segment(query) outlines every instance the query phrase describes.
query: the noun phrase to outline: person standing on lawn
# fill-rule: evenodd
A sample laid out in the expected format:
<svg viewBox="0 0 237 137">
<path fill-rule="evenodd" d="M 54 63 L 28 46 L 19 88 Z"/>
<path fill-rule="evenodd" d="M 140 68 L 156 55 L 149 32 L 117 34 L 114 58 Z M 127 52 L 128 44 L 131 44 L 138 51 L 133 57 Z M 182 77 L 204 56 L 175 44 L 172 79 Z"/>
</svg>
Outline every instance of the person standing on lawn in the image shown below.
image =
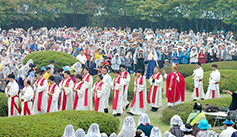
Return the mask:
<svg viewBox="0 0 237 137">
<path fill-rule="evenodd" d="M 89 73 L 89 69 L 88 67 L 84 67 L 83 70 L 84 75 L 83 76 L 83 80 L 82 80 L 84 84 L 85 88 L 84 99 L 84 105 L 83 103 L 85 110 L 92 110 L 92 92 L 93 78 Z"/>
<path fill-rule="evenodd" d="M 213 70 L 211 74 L 210 73 L 209 81 L 209 85 L 207 90 L 206 97 L 207 99 L 216 98 L 220 98 L 219 84 L 220 78 L 220 73 L 217 69 L 217 64 L 213 64 L 212 66 L 212 70 Z"/>
<path fill-rule="evenodd" d="M 195 73 L 193 73 L 194 85 L 194 90 L 192 95 L 193 101 L 197 101 L 196 100 L 201 98 L 203 101 L 205 96 L 204 94 L 203 85 L 202 79 L 203 79 L 204 72 L 201 66 L 201 62 L 197 62 L 196 65 L 196 70 L 192 71 Z"/>
<path fill-rule="evenodd" d="M 163 78 L 161 74 L 160 72 L 159 74 L 159 69 L 158 67 L 154 67 L 154 74 L 150 77 L 149 82 L 151 85 L 150 90 L 148 94 L 148 102 L 151 106 L 152 109 L 150 110 L 154 112 L 158 110 L 158 108 L 162 106 L 162 88 Z"/>
<path fill-rule="evenodd" d="M 169 107 L 180 104 L 180 103 L 184 102 L 185 98 L 185 81 L 183 77 L 178 71 L 178 67 L 177 63 L 173 63 L 172 66 L 172 71 L 168 76 L 165 71 L 166 70 L 162 70 L 164 74 L 164 78 L 166 78 L 166 96 L 168 100 L 168 105 Z"/>
<path fill-rule="evenodd" d="M 126 66 L 123 64 L 121 64 L 120 67 L 121 72 L 119 74 L 122 79 L 123 82 L 121 83 L 125 84 L 123 86 L 123 107 L 125 107 L 125 109 L 128 109 L 129 105 L 129 103 L 127 99 L 128 89 L 130 81 L 130 76 L 129 72 L 126 71 Z"/>
<path fill-rule="evenodd" d="M 111 80 L 112 80 L 111 76 L 107 73 L 108 71 L 106 67 L 104 66 L 101 71 L 101 72 L 103 75 L 103 81 L 106 86 L 104 87 L 106 87 L 105 94 L 105 101 L 104 108 L 105 106 L 104 111 L 106 113 L 110 112 L 109 111 L 108 109 L 109 107 L 109 100 L 110 92 Z"/>
<path fill-rule="evenodd" d="M 126 112 L 129 114 L 134 115 L 134 114 L 136 115 L 140 115 L 146 112 L 146 101 L 147 103 L 146 98 L 147 100 L 146 94 L 147 96 L 146 80 L 144 76 L 142 76 L 143 71 L 140 69 L 139 68 L 136 72 L 137 77 L 136 78 L 134 82 L 134 95 L 132 103 L 130 107 L 130 112 Z"/>
<path fill-rule="evenodd" d="M 32 109 L 32 104 L 31 100 L 33 99 L 34 93 L 34 92 L 31 86 L 31 81 L 27 79 L 24 82 L 24 88 L 21 90 L 20 91 L 21 107 L 22 108 L 21 111 L 21 115 L 31 115 L 32 111 L 31 113 Z"/>
<path fill-rule="evenodd" d="M 113 111 L 113 115 L 116 117 L 117 116 L 121 116 L 121 113 L 123 113 L 123 86 L 122 82 L 123 82 L 118 70 L 115 70 L 114 73 L 114 78 L 112 82 L 111 81 L 111 85 L 113 90 L 113 103 L 112 107 Z"/>
</svg>

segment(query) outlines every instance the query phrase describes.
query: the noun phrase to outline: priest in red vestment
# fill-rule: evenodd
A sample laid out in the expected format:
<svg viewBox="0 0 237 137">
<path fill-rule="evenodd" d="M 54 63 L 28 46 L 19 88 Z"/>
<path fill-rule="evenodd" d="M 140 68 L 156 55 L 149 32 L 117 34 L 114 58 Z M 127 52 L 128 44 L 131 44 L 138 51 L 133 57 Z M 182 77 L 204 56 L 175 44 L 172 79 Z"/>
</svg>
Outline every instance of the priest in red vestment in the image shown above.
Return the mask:
<svg viewBox="0 0 237 137">
<path fill-rule="evenodd" d="M 178 67 L 177 63 L 173 63 L 172 66 L 172 71 L 171 73 L 167 75 L 165 71 L 166 70 L 163 70 L 164 76 L 165 79 L 166 77 L 166 96 L 168 100 L 168 106 L 170 107 L 174 105 L 176 105 L 182 103 L 185 99 L 185 81 L 183 77 L 178 71 Z"/>
</svg>

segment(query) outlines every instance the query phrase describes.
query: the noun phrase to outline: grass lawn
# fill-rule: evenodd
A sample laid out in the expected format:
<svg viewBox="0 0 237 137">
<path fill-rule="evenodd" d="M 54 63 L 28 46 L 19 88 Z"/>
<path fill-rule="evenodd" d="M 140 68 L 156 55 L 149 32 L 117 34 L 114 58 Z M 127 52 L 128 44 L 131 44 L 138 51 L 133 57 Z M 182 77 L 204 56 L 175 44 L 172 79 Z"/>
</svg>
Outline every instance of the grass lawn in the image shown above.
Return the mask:
<svg viewBox="0 0 237 137">
<path fill-rule="evenodd" d="M 164 131 L 168 131 L 170 127 L 169 123 L 165 123 L 161 122 L 162 110 L 163 110 L 167 107 L 167 98 L 165 96 L 165 91 L 166 83 L 164 80 L 163 84 L 163 88 L 162 103 L 162 107 L 157 111 L 159 112 L 153 112 L 149 109 L 152 109 L 148 106 L 147 109 L 146 113 L 147 113 L 151 121 L 151 123 L 154 127 L 155 126 L 159 127 L 162 133 L 162 135 L 166 132 Z M 121 116 L 117 118 L 121 119 L 120 120 L 120 125 L 119 130 L 121 130 L 123 125 L 123 122 L 126 116 L 130 116 L 132 115 L 128 115 L 127 113 L 129 110 L 130 109 L 126 110 L 125 110 Z M 192 96 L 192 91 L 188 90 L 186 90 L 185 93 L 185 102 L 190 101 L 188 102 L 192 101 L 191 94 Z M 132 116 L 135 119 L 135 120 L 136 126 L 139 119 L 139 116 Z M 113 115 L 112 114 L 112 102 L 110 102 L 110 105 L 109 114 Z M 229 95 L 222 94 L 221 97 L 226 96 L 228 96 Z M 216 132 L 219 133 L 221 132 L 217 130 Z M 132 101 L 130 99 L 130 105 Z M 190 113 L 192 112 L 188 112 L 186 113 Z M 183 121 L 184 123 L 186 122 L 184 121 Z M 150 104 L 146 104 L 148 105 Z"/>
</svg>

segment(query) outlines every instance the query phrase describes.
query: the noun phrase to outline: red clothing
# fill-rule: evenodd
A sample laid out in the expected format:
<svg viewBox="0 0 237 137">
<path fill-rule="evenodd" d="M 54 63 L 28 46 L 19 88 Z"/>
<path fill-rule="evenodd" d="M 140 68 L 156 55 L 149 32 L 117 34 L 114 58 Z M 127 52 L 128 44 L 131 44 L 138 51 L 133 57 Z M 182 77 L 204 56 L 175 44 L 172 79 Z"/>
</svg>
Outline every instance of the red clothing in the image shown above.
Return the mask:
<svg viewBox="0 0 237 137">
<path fill-rule="evenodd" d="M 198 61 L 202 63 L 200 64 L 204 64 L 205 62 L 206 55 L 203 53 L 199 53 L 198 56 Z"/>
<path fill-rule="evenodd" d="M 104 66 L 108 65 L 109 66 L 111 65 L 107 62 L 104 62 L 103 65 Z"/>
<path fill-rule="evenodd" d="M 168 76 L 167 74 L 166 87 L 166 96 L 168 100 L 168 103 L 173 103 L 179 101 L 181 97 L 181 99 L 182 103 L 185 99 L 185 81 L 182 75 L 178 72 L 175 73 L 171 72 Z M 176 73 L 179 77 L 179 83 L 176 79 Z M 177 82 L 176 85 L 176 93 L 175 90 L 175 82 Z M 174 92 L 175 94 L 175 102 L 174 99 Z"/>
<path fill-rule="evenodd" d="M 89 49 L 88 49 L 83 52 L 87 54 L 85 54 L 87 61 L 90 61 L 90 58 L 91 50 Z"/>
</svg>

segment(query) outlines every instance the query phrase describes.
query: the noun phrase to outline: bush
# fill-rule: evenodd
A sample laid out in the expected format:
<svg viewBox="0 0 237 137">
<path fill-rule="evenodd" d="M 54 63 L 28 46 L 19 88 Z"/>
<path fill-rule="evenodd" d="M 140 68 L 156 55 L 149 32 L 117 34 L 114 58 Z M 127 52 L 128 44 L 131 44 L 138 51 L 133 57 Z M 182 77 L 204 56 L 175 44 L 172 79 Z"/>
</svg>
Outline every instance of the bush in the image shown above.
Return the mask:
<svg viewBox="0 0 237 137">
<path fill-rule="evenodd" d="M 60 68 L 60 67 L 73 65 L 75 63 L 80 61 L 75 58 L 75 57 L 69 54 L 55 51 L 41 51 L 37 52 L 34 52 L 26 56 L 23 61 L 23 64 L 26 64 L 29 59 L 32 59 L 34 62 L 34 64 L 38 64 L 37 70 L 44 66 L 47 67 L 47 65 L 49 65 L 50 60 L 55 60 L 55 68 Z"/>
<path fill-rule="evenodd" d="M 182 119 L 184 124 L 185 123 L 186 123 L 188 117 L 191 112 L 192 112 L 193 108 L 194 102 L 187 102 L 180 104 L 173 107 L 169 107 L 165 109 L 162 113 L 162 117 L 161 119 L 163 123 L 169 124 L 171 119 L 173 115 L 179 115 Z M 219 107 L 229 107 L 229 106 L 231 102 L 231 97 L 225 97 L 221 98 L 215 99 L 202 100 L 198 100 L 202 105 L 203 107 L 206 104 L 211 104 L 215 105 Z M 213 122 L 213 118 L 212 116 L 208 116 L 207 118 L 211 125 Z"/>
<path fill-rule="evenodd" d="M 8 116 L 8 96 L 7 98 L 5 94 L 1 92 L 0 95 L 0 116 Z"/>
<path fill-rule="evenodd" d="M 221 93 L 224 89 L 232 91 L 236 91 L 237 77 L 236 78 L 237 74 L 237 71 L 235 70 L 220 70 L 221 76 L 221 77 L 219 84 L 219 88 Z M 207 71 L 209 72 L 204 72 L 203 83 L 203 87 L 205 92 L 206 92 L 209 84 L 209 79 L 211 71 Z M 194 80 L 191 78 L 194 76 L 190 76 L 186 78 L 185 79 L 185 83 L 186 89 L 192 90 L 193 92 L 194 86 Z"/>
<path fill-rule="evenodd" d="M 89 127 L 92 123 L 96 123 L 99 124 L 100 131 L 109 134 L 114 133 L 112 132 L 118 133 L 119 123 L 119 119 L 115 118 L 111 115 L 103 113 L 92 111 L 81 111 L 72 110 L 68 111 L 63 111 L 51 113 L 42 114 L 29 116 L 24 116 L 5 118 L 0 118 L 0 125 L 2 125 L 0 128 L 0 136 L 53 136 L 57 136 L 59 137 L 63 135 L 65 127 L 69 124 L 73 125 L 75 131 L 79 128 L 80 128 L 84 129 L 86 133 L 87 132 Z"/>
<path fill-rule="evenodd" d="M 221 61 L 223 62 L 218 62 L 210 63 L 202 64 L 202 69 L 203 67 L 204 72 L 207 71 L 212 71 L 211 66 L 212 64 L 216 63 L 218 66 L 218 70 L 224 70 L 222 69 L 233 70 L 237 70 L 237 62 L 235 61 Z M 179 73 L 181 73 L 182 74 L 184 78 L 189 76 L 193 74 L 193 70 L 197 68 L 196 67 L 195 64 L 180 64 L 179 66 L 178 64 L 178 69 Z M 171 66 L 167 66 L 169 67 L 161 68 L 165 70 L 168 75 L 171 71 L 172 71 Z"/>
<path fill-rule="evenodd" d="M 130 81 L 128 89 L 128 96 L 127 97 L 128 101 L 132 100 L 134 95 L 134 83 L 136 76 L 132 75 L 130 75 Z M 150 87 L 149 81 L 146 79 L 147 90 L 147 94 L 148 94 Z M 110 96 L 109 100 L 112 101 L 113 95 L 112 88 L 110 92 Z M 96 81 L 96 75 L 94 75 L 93 78 L 93 85 Z M 109 74 L 111 77 L 113 81 L 114 75 L 113 73 L 109 73 Z"/>
</svg>

